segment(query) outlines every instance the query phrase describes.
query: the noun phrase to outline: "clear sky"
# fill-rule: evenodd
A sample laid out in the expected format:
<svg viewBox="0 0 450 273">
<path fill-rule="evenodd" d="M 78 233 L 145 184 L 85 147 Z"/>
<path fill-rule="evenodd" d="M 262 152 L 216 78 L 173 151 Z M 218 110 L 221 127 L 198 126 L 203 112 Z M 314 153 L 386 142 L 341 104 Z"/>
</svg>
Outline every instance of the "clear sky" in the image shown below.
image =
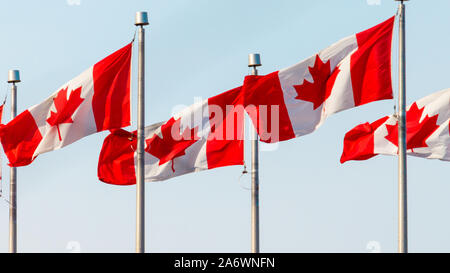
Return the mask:
<svg viewBox="0 0 450 273">
<path fill-rule="evenodd" d="M 342 38 L 373 26 L 396 13 L 398 4 L 392 0 L 303 1 L 235 0 L 181 0 L 163 1 L 59 0 L 31 1 L 0 1 L 0 28 L 2 36 L 0 47 L 0 96 L 9 91 L 6 74 L 10 68 L 21 70 L 22 82 L 18 84 L 18 108 L 19 112 L 45 99 L 64 83 L 131 40 L 135 31 L 134 18 L 135 11 L 148 11 L 150 24 L 147 28 L 146 61 L 146 119 L 147 125 L 168 119 L 175 108 L 193 103 L 196 98 L 207 98 L 240 85 L 248 72 L 247 53 L 260 53 L 263 65 L 260 69 L 261 75 L 295 64 Z M 393 112 L 394 100 L 387 100 L 352 109 L 333 115 L 314 133 L 269 147 L 265 145 L 260 155 L 261 252 L 367 252 L 374 248 L 386 252 L 396 252 L 397 246 L 397 157 L 381 156 L 365 161 L 339 164 L 344 134 L 359 123 L 374 120 Z M 103 132 L 85 138 L 60 150 L 40 155 L 30 166 L 18 168 L 18 252 L 69 252 L 72 245 L 84 252 L 133 252 L 135 245 L 135 186 L 121 187 L 104 184 L 97 179 L 97 161 L 103 139 L 109 133 Z M 238 180 L 243 167 L 235 166 L 181 176 L 167 181 L 146 183 L 146 251 L 151 252 L 250 252 L 250 204 L 249 177 Z M 406 3 L 407 103 L 450 86 L 448 64 L 450 0 L 413 0 Z M 448 162 L 408 157 L 409 226 L 409 246 L 411 252 L 450 252 L 450 234 Z M 0 199 L 0 252 L 8 252 L 8 204 Z M 397 97 L 397 22 L 393 40 L 393 87 Z M 9 191 L 9 169 L 3 156 L 3 193 L 7 199 Z M 9 121 L 9 100 L 3 121 Z M 133 87 L 133 110 L 136 104 L 136 89 Z M 246 145 L 246 154 L 248 163 L 250 145 Z M 134 112 L 131 129 L 136 126 Z"/>
</svg>

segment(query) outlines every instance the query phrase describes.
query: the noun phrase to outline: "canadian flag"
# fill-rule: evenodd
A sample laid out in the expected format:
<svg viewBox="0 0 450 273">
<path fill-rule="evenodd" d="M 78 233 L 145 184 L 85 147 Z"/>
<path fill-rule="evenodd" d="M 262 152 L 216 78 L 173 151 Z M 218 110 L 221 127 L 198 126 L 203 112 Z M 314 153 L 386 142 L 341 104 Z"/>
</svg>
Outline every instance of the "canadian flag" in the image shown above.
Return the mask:
<svg viewBox="0 0 450 273">
<path fill-rule="evenodd" d="M 244 82 L 245 104 L 249 109 L 249 113 L 253 123 L 258 131 L 261 141 L 268 142 L 283 141 L 313 132 L 323 123 L 328 116 L 334 113 L 378 100 L 392 99 L 391 72 L 391 44 L 393 27 L 395 16 L 367 30 L 345 38 L 303 61 L 290 67 L 272 73 L 264 76 L 247 76 Z"/>
<path fill-rule="evenodd" d="M 161 181 L 184 174 L 231 165 L 243 165 L 244 109 L 242 102 L 241 86 L 229 91 L 195 104 L 175 115 L 167 122 L 154 124 L 145 128 L 145 181 Z M 112 131 L 110 135 L 105 138 L 98 162 L 98 177 L 102 182 L 119 185 L 131 185 L 136 183 L 135 168 L 137 157 L 136 150 L 137 144 L 136 131 L 130 133 L 121 129 Z"/>
<path fill-rule="evenodd" d="M 450 133 L 449 129 L 450 113 L 450 89 L 446 89 L 423 98 L 410 105 L 406 113 L 406 122 L 407 154 L 414 156 L 433 159 L 450 160 Z M 394 155 L 398 154 L 398 123 L 396 115 L 391 115 L 382 118 L 372 123 L 367 123 L 361 124 L 346 133 L 344 140 L 344 146 L 341 158 L 341 163 L 351 160 L 366 160 L 379 154 Z"/>
<path fill-rule="evenodd" d="M 15 167 L 28 165 L 40 154 L 66 146 L 88 135 L 105 130 L 130 126 L 130 82 L 132 42 L 102 60 L 62 86 L 43 102 L 29 108 L 5 125 L 0 128 L 0 136 L 2 144 L 10 165 Z"/>
</svg>

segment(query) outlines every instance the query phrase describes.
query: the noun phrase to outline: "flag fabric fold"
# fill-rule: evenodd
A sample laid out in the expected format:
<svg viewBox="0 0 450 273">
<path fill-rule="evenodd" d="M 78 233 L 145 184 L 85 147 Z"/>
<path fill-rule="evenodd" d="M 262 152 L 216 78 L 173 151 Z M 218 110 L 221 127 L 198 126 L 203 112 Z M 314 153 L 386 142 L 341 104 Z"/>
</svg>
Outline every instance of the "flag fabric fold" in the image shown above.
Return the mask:
<svg viewBox="0 0 450 273">
<path fill-rule="evenodd" d="M 102 60 L 62 86 L 42 103 L 30 107 L 8 123 L 0 128 L 0 137 L 5 152 L 9 160 L 9 165 L 16 167 L 28 165 L 40 154 L 61 148 L 91 134 L 105 130 L 130 126 L 130 79 L 132 42 Z"/>
<path fill-rule="evenodd" d="M 257 130 L 262 142 L 275 142 L 287 140 L 313 132 L 323 123 L 328 116 L 334 113 L 375 101 L 393 98 L 391 82 L 391 46 L 393 26 L 395 17 L 391 18 L 369 29 L 343 39 L 305 60 L 292 66 L 264 76 L 247 76 L 244 81 L 243 90 L 245 97 L 245 104 L 250 109 L 249 114 Z"/>
<path fill-rule="evenodd" d="M 438 159 L 446 161 L 450 161 L 450 133 L 449 129 L 450 113 L 450 89 L 446 89 L 427 96 L 413 103 L 407 108 L 406 117 L 406 133 L 407 139 L 406 143 L 408 155 L 432 159 Z M 341 163 L 351 160 L 365 160 L 373 157 L 379 154 L 392 155 L 398 155 L 398 123 L 396 115 L 391 115 L 382 118 L 372 123 L 365 123 L 357 126 L 345 134 L 343 152 L 341 156 Z"/>
<path fill-rule="evenodd" d="M 226 166 L 235 165 L 243 165 L 244 110 L 242 98 L 241 87 L 239 87 L 190 106 L 165 122 L 152 125 L 145 128 L 145 181 L 161 181 L 184 174 Z M 115 130 L 105 138 L 99 158 L 98 167 L 98 176 L 100 180 L 106 183 L 118 185 L 131 185 L 137 183 L 135 174 L 137 157 L 136 150 L 137 145 L 136 132 L 128 132 L 124 130 Z"/>
</svg>

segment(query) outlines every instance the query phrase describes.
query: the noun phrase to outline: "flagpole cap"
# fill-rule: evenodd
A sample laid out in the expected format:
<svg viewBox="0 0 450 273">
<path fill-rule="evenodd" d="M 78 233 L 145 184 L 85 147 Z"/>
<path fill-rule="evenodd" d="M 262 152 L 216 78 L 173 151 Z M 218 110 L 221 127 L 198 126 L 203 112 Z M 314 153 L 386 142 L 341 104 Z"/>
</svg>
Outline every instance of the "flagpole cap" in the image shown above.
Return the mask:
<svg viewBox="0 0 450 273">
<path fill-rule="evenodd" d="M 8 83 L 14 83 L 22 81 L 20 79 L 20 75 L 19 70 L 9 70 L 8 77 Z"/>
<path fill-rule="evenodd" d="M 261 63 L 260 54 L 255 54 L 255 53 L 253 54 L 249 54 L 248 57 L 248 67 L 254 67 L 261 66 Z"/>
<path fill-rule="evenodd" d="M 136 12 L 135 21 L 135 25 L 138 26 L 142 26 L 147 25 L 149 24 L 148 19 L 148 13 L 143 11 L 139 12 Z"/>
</svg>

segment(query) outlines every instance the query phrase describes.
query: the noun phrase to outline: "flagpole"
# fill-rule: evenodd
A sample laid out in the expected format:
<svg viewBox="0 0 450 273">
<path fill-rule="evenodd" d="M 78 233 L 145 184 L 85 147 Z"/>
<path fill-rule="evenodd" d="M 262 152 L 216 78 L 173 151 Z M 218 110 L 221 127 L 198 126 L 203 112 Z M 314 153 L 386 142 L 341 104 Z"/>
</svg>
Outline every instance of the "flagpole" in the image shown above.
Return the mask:
<svg viewBox="0 0 450 273">
<path fill-rule="evenodd" d="M 16 167 L 10 167 L 10 192 L 9 207 L 10 211 L 9 224 L 9 253 L 17 253 L 17 190 L 17 178 Z M 15 118 L 17 114 L 17 88 L 16 83 L 21 82 L 20 77 L 19 70 L 9 70 L 8 77 L 8 83 L 12 83 L 11 90 L 11 120 Z"/>
<path fill-rule="evenodd" d="M 136 187 L 137 192 L 136 199 L 137 205 L 136 216 L 136 253 L 145 253 L 145 198 L 144 165 L 144 135 L 145 113 L 145 33 L 144 26 L 149 24 L 147 12 L 136 12 L 135 24 L 138 28 L 138 105 L 137 109 L 138 113 L 137 126 L 137 164 Z"/>
<path fill-rule="evenodd" d="M 400 1 L 399 6 L 399 87 L 399 91 L 398 102 L 399 106 L 398 117 L 398 151 L 398 200 L 398 253 L 408 253 L 407 212 L 407 162 L 406 151 L 407 149 L 406 138 L 406 85 L 405 48 L 405 6 L 402 0 L 395 0 Z"/>
<path fill-rule="evenodd" d="M 252 184 L 251 185 L 251 253 L 260 253 L 259 230 L 259 138 L 256 129 L 253 129 L 252 150 L 251 180 Z M 261 66 L 260 54 L 249 54 L 248 59 L 248 67 L 252 67 L 251 75 L 259 75 L 256 67 Z"/>
</svg>

